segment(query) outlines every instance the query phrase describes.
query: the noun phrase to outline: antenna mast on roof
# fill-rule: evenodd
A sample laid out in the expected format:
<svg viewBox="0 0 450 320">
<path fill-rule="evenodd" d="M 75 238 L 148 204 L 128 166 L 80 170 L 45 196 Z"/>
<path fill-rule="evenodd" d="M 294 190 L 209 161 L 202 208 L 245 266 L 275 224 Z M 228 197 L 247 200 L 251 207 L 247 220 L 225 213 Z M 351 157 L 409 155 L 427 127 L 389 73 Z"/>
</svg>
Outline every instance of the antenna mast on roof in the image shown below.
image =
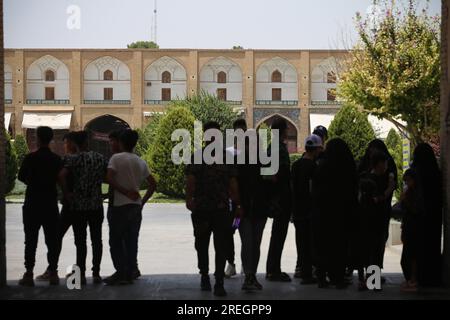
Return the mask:
<svg viewBox="0 0 450 320">
<path fill-rule="evenodd" d="M 157 0 L 154 0 L 154 7 L 152 19 L 151 34 L 151 41 L 154 41 L 152 42 L 157 43 Z"/>
</svg>

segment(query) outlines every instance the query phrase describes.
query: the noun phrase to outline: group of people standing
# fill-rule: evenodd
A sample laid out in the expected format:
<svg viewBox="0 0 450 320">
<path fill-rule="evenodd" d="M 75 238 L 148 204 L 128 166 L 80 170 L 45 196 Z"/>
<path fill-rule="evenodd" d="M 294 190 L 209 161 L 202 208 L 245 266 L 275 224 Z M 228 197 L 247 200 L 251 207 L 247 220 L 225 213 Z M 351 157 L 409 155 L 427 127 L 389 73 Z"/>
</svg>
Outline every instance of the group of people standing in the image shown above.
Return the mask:
<svg viewBox="0 0 450 320">
<path fill-rule="evenodd" d="M 88 150 L 88 135 L 86 131 L 70 132 L 64 136 L 65 156 L 62 158 L 51 151 L 49 146 L 53 138 L 53 130 L 48 127 L 40 127 L 36 130 L 38 149 L 25 157 L 19 171 L 18 179 L 27 185 L 23 211 L 23 220 L 25 236 L 25 273 L 19 283 L 23 286 L 34 286 L 34 277 L 33 272 L 40 228 L 43 228 L 47 250 L 48 269 L 36 279 L 40 281 L 47 281 L 52 285 L 59 285 L 58 264 L 63 239 L 70 226 L 73 230 L 76 249 L 76 263 L 81 273 L 81 285 L 86 283 L 87 228 L 88 226 L 92 245 L 92 275 L 93 283 L 105 283 L 110 285 L 130 283 L 140 275 L 137 263 L 137 254 L 138 238 L 142 217 L 142 208 L 155 190 L 155 182 L 145 162 L 132 152 L 138 140 L 138 132 L 131 130 L 113 132 L 109 135 L 112 155 L 108 162 L 101 154 Z M 107 217 L 109 228 L 109 240 L 111 256 L 116 272 L 105 280 L 100 277 L 100 267 L 103 253 L 102 236 L 102 226 L 104 218 L 103 199 L 109 198 Z M 138 193 L 144 181 L 148 184 L 147 191 L 143 197 Z M 102 194 L 102 186 L 104 182 L 109 184 L 109 193 Z M 58 197 L 63 205 L 59 213 Z M 62 192 L 58 195 L 58 184 Z"/>
<path fill-rule="evenodd" d="M 261 164 L 250 164 L 248 140 L 243 151 L 236 145 L 226 150 L 236 156 L 241 153 L 246 154 L 246 164 L 233 165 L 221 164 L 192 164 L 187 166 L 186 204 L 191 212 L 201 280 L 201 290 L 211 291 L 208 264 L 208 250 L 210 238 L 213 233 L 215 252 L 215 278 L 214 295 L 225 296 L 224 277 L 235 275 L 233 233 L 238 228 L 242 245 L 241 256 L 244 279 L 242 291 L 263 290 L 256 276 L 260 257 L 260 247 L 267 219 L 272 217 L 272 228 L 266 267 L 266 281 L 291 282 L 291 276 L 281 270 L 282 253 L 290 223 L 294 224 L 298 259 L 294 276 L 301 279 L 302 284 L 317 284 L 320 289 L 334 286 L 340 290 L 351 284 L 353 272 L 358 271 L 358 290 L 367 290 L 368 267 L 373 266 L 383 269 L 385 247 L 389 236 L 393 194 L 398 187 L 397 167 L 384 142 L 378 139 L 370 142 L 363 158 L 357 163 L 348 145 L 341 139 L 337 138 L 327 141 L 327 129 L 322 126 L 315 128 L 313 134 L 305 140 L 305 153 L 291 165 L 286 143 L 287 133 L 287 122 L 280 118 L 272 122 L 271 129 L 279 131 L 279 170 L 274 176 L 261 176 Z M 423 142 L 415 148 L 411 168 L 405 172 L 403 192 L 398 202 L 402 215 L 402 239 L 404 244 L 401 262 L 406 281 L 402 286 L 403 291 L 416 291 L 419 286 L 438 286 L 441 280 L 442 189 L 440 170 L 432 148 Z M 234 129 L 247 131 L 245 120 L 239 119 L 234 124 Z M 218 123 L 210 122 L 204 125 L 204 130 L 221 128 Z M 241 222 L 238 227 L 232 220 Z M 225 273 L 226 260 L 229 264 Z"/>
<path fill-rule="evenodd" d="M 348 145 L 338 137 L 327 142 L 327 129 L 320 125 L 305 141 L 305 153 L 292 165 L 286 143 L 288 126 L 284 119 L 280 118 L 272 122 L 271 129 L 279 132 L 278 143 L 279 169 L 275 175 L 261 175 L 261 162 L 251 163 L 249 140 L 241 150 L 236 143 L 225 151 L 236 157 L 244 152 L 246 164 L 232 165 L 226 163 L 226 152 L 222 164 L 192 163 L 186 166 L 186 207 L 190 209 L 201 280 L 201 290 L 212 291 L 209 275 L 209 245 L 212 234 L 215 248 L 215 276 L 214 295 L 225 296 L 224 279 L 236 274 L 233 234 L 238 230 L 242 242 L 241 255 L 244 278 L 242 290 L 248 291 L 264 289 L 257 277 L 261 243 L 267 219 L 272 218 L 272 227 L 266 267 L 267 281 L 290 282 L 292 278 L 281 269 L 282 254 L 290 223 L 294 224 L 298 259 L 294 276 L 301 279 L 302 284 L 317 284 L 319 288 L 335 287 L 341 289 L 349 286 L 354 270 L 358 271 L 359 289 L 366 290 L 367 267 L 372 266 L 383 268 L 384 249 L 389 235 L 393 193 L 397 188 L 397 167 L 383 141 L 375 140 L 370 143 L 363 158 L 357 164 Z M 139 233 L 142 219 L 142 208 L 156 190 L 156 183 L 145 162 L 133 152 L 138 140 L 138 133 L 131 129 L 109 133 L 112 156 L 109 161 L 100 154 L 88 149 L 88 135 L 86 131 L 70 132 L 64 137 L 65 155 L 62 159 L 50 150 L 49 145 L 53 138 L 53 130 L 48 127 L 38 127 L 37 132 L 38 149 L 25 157 L 18 178 L 27 185 L 23 214 L 25 237 L 25 273 L 19 284 L 25 286 L 34 286 L 33 272 L 39 231 L 43 227 L 47 249 L 48 269 L 36 279 L 55 285 L 59 283 L 58 262 L 64 236 L 69 228 L 73 228 L 76 250 L 76 265 L 80 268 L 82 284 L 86 283 L 87 229 L 89 225 L 92 247 L 92 282 L 111 285 L 131 283 L 140 276 L 137 259 Z M 401 288 L 406 291 L 416 291 L 418 286 L 440 285 L 441 269 L 442 186 L 439 167 L 432 149 L 428 144 L 419 144 L 415 149 L 411 167 L 404 175 L 404 190 L 399 200 L 402 214 L 402 239 L 404 244 L 401 264 L 406 280 Z M 103 202 L 106 197 L 109 201 L 107 212 L 110 253 L 116 273 L 105 279 L 101 278 Z M 248 131 L 244 118 L 234 122 L 234 130 Z M 202 129 L 221 129 L 217 122 L 207 122 Z M 108 193 L 102 194 L 102 182 L 109 185 Z M 147 186 L 145 194 L 138 193 L 143 185 Z M 61 213 L 58 206 L 58 197 L 62 204 Z M 63 192 L 58 195 L 57 184 Z"/>
</svg>

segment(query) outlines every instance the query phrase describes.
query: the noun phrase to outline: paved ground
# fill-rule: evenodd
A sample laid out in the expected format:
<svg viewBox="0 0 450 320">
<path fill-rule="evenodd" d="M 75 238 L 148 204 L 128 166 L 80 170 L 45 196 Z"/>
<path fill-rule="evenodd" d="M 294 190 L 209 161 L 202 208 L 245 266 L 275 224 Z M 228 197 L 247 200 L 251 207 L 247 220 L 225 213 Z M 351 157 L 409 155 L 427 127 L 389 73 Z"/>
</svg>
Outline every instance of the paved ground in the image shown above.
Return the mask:
<svg viewBox="0 0 450 320">
<path fill-rule="evenodd" d="M 127 298 L 140 299 L 211 299 L 211 294 L 199 292 L 195 250 L 193 244 L 192 228 L 188 211 L 181 204 L 148 204 L 144 210 L 139 249 L 139 264 L 144 277 L 131 286 L 117 288 L 89 285 L 77 292 L 71 291 L 64 286 L 50 288 L 42 284 L 33 289 L 24 289 L 17 286 L 17 281 L 23 273 L 23 243 L 24 239 L 20 204 L 7 204 L 7 248 L 9 288 L 0 291 L 0 297 L 17 299 L 24 298 L 48 298 L 103 299 Z M 389 274 L 386 289 L 382 294 L 377 295 L 371 292 L 359 293 L 353 287 L 344 291 L 330 290 L 320 290 L 313 286 L 302 286 L 296 281 L 289 284 L 267 283 L 260 277 L 266 289 L 261 293 L 249 294 L 242 294 L 240 288 L 242 276 L 226 281 L 230 299 L 314 299 L 320 298 L 331 299 L 368 299 L 387 298 L 391 299 L 437 297 L 450 297 L 447 292 L 437 290 L 425 292 L 420 295 L 399 295 L 398 286 L 402 280 L 399 262 L 400 260 L 401 247 L 391 247 L 386 250 L 385 272 Z M 293 225 L 290 225 L 282 262 L 282 269 L 290 273 L 294 272 L 296 255 Z M 64 241 L 60 262 L 60 272 L 62 276 L 66 267 L 74 263 L 75 251 L 72 231 L 69 231 Z M 104 223 L 104 252 L 102 264 L 102 275 L 108 275 L 113 272 L 107 241 L 107 224 Z M 39 273 L 45 270 L 46 262 L 44 238 L 41 230 L 35 272 Z M 259 272 L 264 273 L 270 234 L 271 221 L 266 227 L 262 245 L 262 255 Z M 236 262 L 240 267 L 240 239 L 236 234 Z M 90 252 L 88 258 L 88 269 L 90 258 Z"/>
</svg>

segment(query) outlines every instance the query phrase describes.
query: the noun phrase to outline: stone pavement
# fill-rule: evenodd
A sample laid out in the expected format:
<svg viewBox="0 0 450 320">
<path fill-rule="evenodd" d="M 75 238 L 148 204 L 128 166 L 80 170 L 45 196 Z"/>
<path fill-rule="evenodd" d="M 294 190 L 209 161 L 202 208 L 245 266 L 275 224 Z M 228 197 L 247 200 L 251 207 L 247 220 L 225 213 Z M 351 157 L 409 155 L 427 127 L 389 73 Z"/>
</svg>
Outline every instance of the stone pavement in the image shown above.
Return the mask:
<svg viewBox="0 0 450 320">
<path fill-rule="evenodd" d="M 0 291 L 0 298 L 20 299 L 24 298 L 51 299 L 210 299 L 213 295 L 198 291 L 199 281 L 190 216 L 183 204 L 150 204 L 145 207 L 139 245 L 139 266 L 144 277 L 131 286 L 113 287 L 88 285 L 80 291 L 70 291 L 63 284 L 57 287 L 51 287 L 38 283 L 35 288 L 19 288 L 16 281 L 23 275 L 23 243 L 24 239 L 20 204 L 8 204 L 6 220 L 7 236 L 7 260 L 9 287 Z M 433 297 L 438 298 L 450 297 L 447 291 L 434 290 L 415 295 L 399 294 L 398 286 L 402 281 L 400 262 L 401 246 L 387 247 L 386 253 L 385 272 L 389 274 L 385 290 L 380 294 L 370 292 L 358 293 L 355 286 L 343 291 L 318 289 L 314 286 L 302 286 L 296 281 L 289 284 L 268 283 L 264 281 L 263 275 L 258 276 L 266 289 L 262 292 L 251 294 L 242 293 L 240 289 L 242 281 L 241 275 L 226 282 L 229 293 L 228 299 L 392 299 Z M 294 272 L 296 256 L 294 228 L 291 223 L 282 260 L 282 269 L 289 273 Z M 66 267 L 75 262 L 75 248 L 73 242 L 73 234 L 70 229 L 64 241 L 60 262 L 60 275 L 64 275 Z M 108 246 L 107 224 L 104 222 L 104 251 L 102 265 L 102 275 L 106 276 L 113 272 Z M 46 263 L 44 238 L 41 230 L 35 274 L 45 271 Z M 271 220 L 266 225 L 262 246 L 262 255 L 259 270 L 260 274 L 264 272 L 270 235 Z M 237 234 L 235 238 L 236 254 L 236 263 L 240 272 L 240 240 Z M 88 240 L 88 254 L 87 267 L 90 268 L 90 249 Z M 214 250 L 211 244 L 211 258 Z M 210 263 L 213 271 L 213 258 Z"/>
</svg>

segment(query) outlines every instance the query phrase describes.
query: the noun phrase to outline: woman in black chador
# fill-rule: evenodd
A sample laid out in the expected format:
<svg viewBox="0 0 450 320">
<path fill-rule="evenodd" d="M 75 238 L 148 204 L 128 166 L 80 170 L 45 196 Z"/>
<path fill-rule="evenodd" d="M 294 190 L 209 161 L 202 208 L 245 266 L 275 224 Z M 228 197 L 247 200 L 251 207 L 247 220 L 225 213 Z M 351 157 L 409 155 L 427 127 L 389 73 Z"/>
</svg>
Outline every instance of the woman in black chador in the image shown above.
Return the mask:
<svg viewBox="0 0 450 320">
<path fill-rule="evenodd" d="M 429 144 L 421 143 L 415 149 L 413 155 L 413 162 L 411 166 L 417 174 L 417 179 L 419 192 L 421 192 L 424 205 L 424 214 L 420 224 L 419 222 L 421 238 L 418 242 L 418 255 L 417 259 L 418 279 L 419 286 L 437 286 L 441 284 L 442 276 L 442 255 L 441 246 L 442 228 L 443 190 L 440 170 L 435 156 L 433 150 Z"/>
<path fill-rule="evenodd" d="M 358 167 L 358 173 L 360 176 L 371 171 L 371 158 L 374 153 L 381 152 L 385 154 L 387 158 L 388 167 L 381 182 L 385 187 L 385 191 L 388 193 L 385 200 L 386 207 L 385 210 L 385 214 L 383 218 L 383 225 L 382 229 L 384 234 L 384 243 L 386 243 L 389 237 L 389 228 L 392 208 L 391 204 L 394 191 L 397 189 L 398 176 L 397 167 L 395 162 L 393 158 L 388 151 L 387 147 L 383 141 L 379 139 L 375 139 L 370 142 L 366 150 L 365 154 L 361 160 Z M 383 246 L 379 258 L 381 262 L 381 268 L 383 268 L 385 246 Z M 394 181 L 395 185 L 393 191 L 389 183 L 390 179 Z"/>
<path fill-rule="evenodd" d="M 354 158 L 347 144 L 341 139 L 333 139 L 327 143 L 326 150 L 323 157 L 320 161 L 312 183 L 313 209 L 312 219 L 315 260 L 317 271 L 318 284 L 320 288 L 328 286 L 326 275 L 337 288 L 345 288 L 345 269 L 348 261 L 348 248 L 352 217 L 356 209 L 357 201 L 357 176 Z"/>
</svg>

